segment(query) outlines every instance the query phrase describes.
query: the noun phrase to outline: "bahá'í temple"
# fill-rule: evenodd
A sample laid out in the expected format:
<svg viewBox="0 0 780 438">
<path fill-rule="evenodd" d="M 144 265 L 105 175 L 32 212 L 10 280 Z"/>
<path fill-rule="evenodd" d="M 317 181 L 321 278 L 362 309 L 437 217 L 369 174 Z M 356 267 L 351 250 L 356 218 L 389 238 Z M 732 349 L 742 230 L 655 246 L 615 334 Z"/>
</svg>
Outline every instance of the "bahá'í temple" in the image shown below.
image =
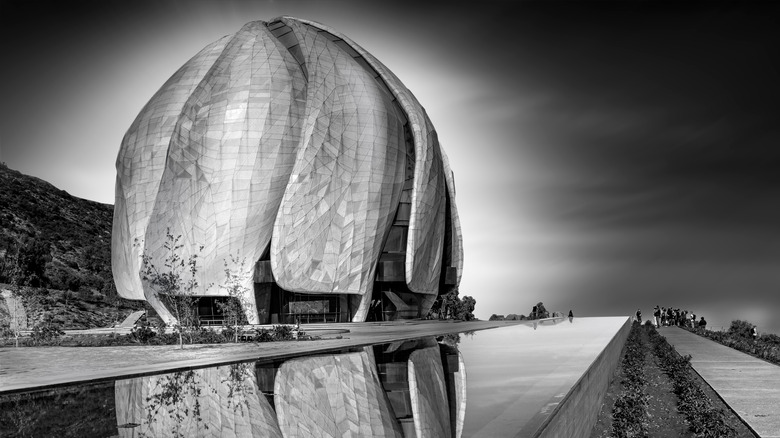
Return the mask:
<svg viewBox="0 0 780 438">
<path fill-rule="evenodd" d="M 144 255 L 162 266 L 168 235 L 181 236 L 179 254 L 183 261 L 197 254 L 198 312 L 202 320 L 219 318 L 216 302 L 226 298 L 225 269 L 232 269 L 241 280 L 248 323 L 388 320 L 426 316 L 437 296 L 457 287 L 462 273 L 463 249 L 455 198 L 454 177 L 431 122 L 419 102 L 390 70 L 349 38 L 322 24 L 283 16 L 268 22 L 256 21 L 204 48 L 186 63 L 152 97 L 126 132 L 117 159 L 116 198 L 112 238 L 112 267 L 119 294 L 128 299 L 146 300 L 167 323 L 174 319 L 142 272 Z M 244 266 L 232 261 L 246 259 Z"/>
</svg>

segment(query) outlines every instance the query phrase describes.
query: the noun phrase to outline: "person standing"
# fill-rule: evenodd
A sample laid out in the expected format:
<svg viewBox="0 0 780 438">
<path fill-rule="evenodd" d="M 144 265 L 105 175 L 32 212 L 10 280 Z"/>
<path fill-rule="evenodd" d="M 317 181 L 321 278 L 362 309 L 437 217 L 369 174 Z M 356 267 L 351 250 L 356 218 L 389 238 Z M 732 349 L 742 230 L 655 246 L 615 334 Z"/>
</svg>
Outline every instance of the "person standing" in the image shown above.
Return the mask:
<svg viewBox="0 0 780 438">
<path fill-rule="evenodd" d="M 660 328 L 660 320 L 661 312 L 660 308 L 657 304 L 654 309 L 654 314 L 653 312 L 654 319 L 654 323 L 656 328 Z"/>
<path fill-rule="evenodd" d="M 698 321 L 698 326 L 701 331 L 706 330 L 706 325 L 707 323 L 703 316 L 702 316 L 699 322 Z"/>
<path fill-rule="evenodd" d="M 751 330 L 751 335 L 754 341 L 758 340 L 757 339 L 758 334 L 757 332 L 757 328 L 754 326 Z"/>
<path fill-rule="evenodd" d="M 636 314 L 636 322 L 637 320 L 640 324 L 642 322 L 641 315 L 641 310 L 639 309 L 637 309 Z"/>
</svg>

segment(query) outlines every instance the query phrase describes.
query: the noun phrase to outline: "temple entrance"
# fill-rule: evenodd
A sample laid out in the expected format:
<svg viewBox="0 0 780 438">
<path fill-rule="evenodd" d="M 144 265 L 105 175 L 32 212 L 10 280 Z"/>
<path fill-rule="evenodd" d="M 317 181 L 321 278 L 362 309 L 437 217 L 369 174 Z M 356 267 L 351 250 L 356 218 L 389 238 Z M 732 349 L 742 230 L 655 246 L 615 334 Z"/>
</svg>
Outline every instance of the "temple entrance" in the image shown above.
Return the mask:
<svg viewBox="0 0 780 438">
<path fill-rule="evenodd" d="M 275 283 L 266 283 L 264 289 L 264 295 L 268 296 L 269 305 L 267 308 L 269 312 L 267 319 L 263 318 L 267 323 L 276 324 L 294 324 L 299 322 L 304 324 L 313 323 L 338 322 L 350 322 L 350 317 L 348 311 L 349 305 L 344 296 L 335 294 L 306 294 L 290 292 L 278 287 Z"/>
</svg>

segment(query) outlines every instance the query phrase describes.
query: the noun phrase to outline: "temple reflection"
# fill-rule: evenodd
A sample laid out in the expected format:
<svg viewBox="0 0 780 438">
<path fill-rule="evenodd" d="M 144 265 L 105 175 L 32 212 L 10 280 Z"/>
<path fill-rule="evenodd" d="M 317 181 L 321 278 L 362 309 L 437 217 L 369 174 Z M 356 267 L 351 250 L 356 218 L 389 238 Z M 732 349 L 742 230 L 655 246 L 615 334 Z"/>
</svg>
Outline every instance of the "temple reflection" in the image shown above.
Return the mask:
<svg viewBox="0 0 780 438">
<path fill-rule="evenodd" d="M 309 356 L 274 362 L 244 363 L 115 381 L 116 419 L 119 437 L 181 436 L 194 437 L 291 437 L 316 436 L 437 437 L 461 437 L 466 403 L 465 369 L 463 358 L 451 338 L 440 342 L 430 338 L 343 350 L 336 353 Z"/>
</svg>

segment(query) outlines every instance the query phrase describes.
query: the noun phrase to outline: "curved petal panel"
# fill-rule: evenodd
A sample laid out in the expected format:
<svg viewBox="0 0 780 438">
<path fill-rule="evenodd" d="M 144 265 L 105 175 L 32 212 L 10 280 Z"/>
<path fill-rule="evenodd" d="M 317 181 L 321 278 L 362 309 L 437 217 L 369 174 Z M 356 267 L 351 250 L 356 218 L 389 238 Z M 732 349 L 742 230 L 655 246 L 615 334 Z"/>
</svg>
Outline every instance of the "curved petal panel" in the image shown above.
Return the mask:
<svg viewBox="0 0 780 438">
<path fill-rule="evenodd" d="M 294 168 L 275 223 L 271 251 L 271 264 L 277 283 L 286 290 L 305 293 L 319 292 L 370 295 L 383 239 L 393 219 L 399 200 L 404 178 L 405 150 L 402 125 L 389 98 L 379 87 L 371 74 L 325 34 L 310 26 L 290 21 L 289 25 L 296 33 L 306 60 L 309 82 L 306 113 L 303 122 L 305 130 Z"/>
<path fill-rule="evenodd" d="M 306 85 L 302 71 L 292 56 L 270 33 L 262 22 L 248 23 L 228 44 L 220 57 L 187 101 L 176 124 L 157 200 L 146 235 L 146 251 L 154 257 L 165 257 L 163 245 L 168 228 L 172 234 L 183 236 L 182 258 L 186 258 L 203 245 L 199 274 L 200 293 L 219 294 L 219 280 L 224 279 L 225 261 L 235 257 L 247 258 L 244 287 L 252 291 L 251 270 L 270 240 L 274 219 L 295 160 L 295 152 L 300 139 L 300 125 L 294 122 L 303 116 Z M 244 299 L 254 305 L 254 295 L 250 292 Z"/>
<path fill-rule="evenodd" d="M 437 294 L 441 268 L 441 258 L 444 238 L 445 194 L 445 177 L 442 162 L 442 156 L 436 132 L 424 109 L 413 95 L 390 70 L 369 53 L 347 37 L 324 25 L 312 21 L 298 20 L 334 34 L 345 41 L 370 64 L 371 68 L 379 75 L 401 105 L 409 121 L 414 140 L 415 150 L 414 181 L 406 256 L 406 281 L 409 289 L 415 292 L 429 294 Z"/>
<path fill-rule="evenodd" d="M 115 204 L 112 234 L 112 269 L 118 293 L 126 299 L 145 299 L 139 274 L 141 267 L 140 257 L 143 252 L 143 242 L 165 166 L 170 139 L 179 116 L 188 98 L 222 52 L 230 37 L 225 37 L 208 46 L 192 58 L 169 79 L 144 107 L 124 136 L 116 163 L 117 171 Z M 137 238 L 141 246 L 133 246 Z"/>
<path fill-rule="evenodd" d="M 457 284 L 459 285 L 461 281 L 463 268 L 463 242 L 460 221 L 455 201 L 455 189 L 454 174 L 450 167 L 449 161 L 446 153 L 442 150 L 441 152 L 443 160 L 444 174 L 446 178 L 446 184 L 450 201 L 450 212 L 452 236 L 452 240 L 451 244 L 452 250 L 451 254 L 453 267 L 457 268 Z"/>
</svg>

